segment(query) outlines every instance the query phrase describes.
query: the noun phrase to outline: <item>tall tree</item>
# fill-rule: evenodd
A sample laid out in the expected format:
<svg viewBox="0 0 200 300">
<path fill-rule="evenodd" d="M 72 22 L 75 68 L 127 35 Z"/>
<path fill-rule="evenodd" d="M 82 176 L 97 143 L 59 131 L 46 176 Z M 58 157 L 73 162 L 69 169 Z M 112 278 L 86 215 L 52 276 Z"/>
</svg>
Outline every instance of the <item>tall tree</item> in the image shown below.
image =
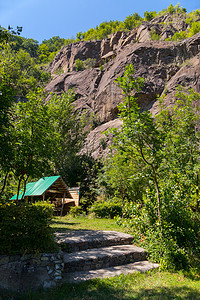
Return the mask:
<svg viewBox="0 0 200 300">
<path fill-rule="evenodd" d="M 19 191 L 21 182 L 24 181 L 24 185 L 29 178 L 35 178 L 43 175 L 44 173 L 49 171 L 53 155 L 56 148 L 56 133 L 54 132 L 54 128 L 50 118 L 49 119 L 48 107 L 45 103 L 40 89 L 37 93 L 31 92 L 27 97 L 27 101 L 15 104 L 12 116 L 12 123 L 10 129 L 10 135 L 12 138 L 12 144 L 13 158 L 11 162 L 11 168 L 18 182 L 18 193 Z"/>
<path fill-rule="evenodd" d="M 119 77 L 117 80 L 118 85 L 121 87 L 125 98 L 124 102 L 119 106 L 120 112 L 120 118 L 124 121 L 121 130 L 113 132 L 114 134 L 114 146 L 120 149 L 127 154 L 127 156 L 139 158 L 141 162 L 140 166 L 141 170 L 140 173 L 145 172 L 154 183 L 157 196 L 157 212 L 159 221 L 161 224 L 161 202 L 160 189 L 158 179 L 159 166 L 162 159 L 162 153 L 161 153 L 163 142 L 163 137 L 155 125 L 154 120 L 149 111 L 140 111 L 135 94 L 140 91 L 144 81 L 144 79 L 134 77 L 134 69 L 133 65 L 128 65 L 124 73 L 123 77 Z"/>
<path fill-rule="evenodd" d="M 53 123 L 54 129 L 58 137 L 58 142 L 56 148 L 56 152 L 54 157 L 55 169 L 61 174 L 68 184 L 77 184 L 77 177 L 81 178 L 79 175 L 80 157 L 79 152 L 83 145 L 87 133 L 84 129 L 86 120 L 84 114 L 79 115 L 79 113 L 74 111 L 73 101 L 75 96 L 73 91 L 69 90 L 68 93 L 63 94 L 60 96 L 56 95 L 52 96 L 48 103 L 49 111 L 49 116 Z"/>
</svg>

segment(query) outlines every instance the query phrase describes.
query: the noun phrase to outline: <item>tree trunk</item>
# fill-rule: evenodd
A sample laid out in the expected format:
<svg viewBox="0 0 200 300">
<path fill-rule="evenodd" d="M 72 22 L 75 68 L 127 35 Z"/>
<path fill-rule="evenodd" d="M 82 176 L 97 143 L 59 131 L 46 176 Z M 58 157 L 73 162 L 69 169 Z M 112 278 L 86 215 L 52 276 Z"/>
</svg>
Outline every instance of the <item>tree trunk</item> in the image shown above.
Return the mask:
<svg viewBox="0 0 200 300">
<path fill-rule="evenodd" d="M 159 222 L 162 226 L 162 222 L 160 210 L 161 203 L 160 196 L 159 186 L 158 185 L 157 178 L 154 167 L 152 165 L 153 173 L 153 178 L 156 189 L 157 197 L 157 209 L 159 221 Z"/>
<path fill-rule="evenodd" d="M 5 176 L 3 186 L 0 192 L 0 196 L 2 194 L 6 186 L 6 184 L 9 172 L 7 172 Z"/>
<path fill-rule="evenodd" d="M 18 186 L 17 195 L 17 199 L 16 199 L 18 202 L 20 188 L 20 185 L 23 178 L 22 174 L 19 179 Z"/>
<path fill-rule="evenodd" d="M 26 179 L 24 179 L 24 189 L 23 194 L 21 200 L 25 199 L 24 198 L 24 197 L 26 190 L 26 184 L 28 179 L 28 175 Z"/>
<path fill-rule="evenodd" d="M 158 214 L 159 222 L 161 225 L 162 228 L 162 222 L 160 210 L 161 205 L 160 194 L 159 188 L 157 180 L 156 172 L 153 164 L 147 161 L 145 157 L 144 156 L 142 148 L 140 146 L 140 151 L 143 161 L 150 166 L 153 172 L 153 180 L 155 185 L 157 196 L 157 210 Z"/>
<path fill-rule="evenodd" d="M 200 210 L 199 209 L 199 201 L 200 203 L 199 196 L 199 191 L 198 187 L 199 183 L 199 178 L 198 173 L 196 178 L 197 180 L 197 187 L 196 191 L 197 197 L 196 207 L 196 211 Z"/>
</svg>

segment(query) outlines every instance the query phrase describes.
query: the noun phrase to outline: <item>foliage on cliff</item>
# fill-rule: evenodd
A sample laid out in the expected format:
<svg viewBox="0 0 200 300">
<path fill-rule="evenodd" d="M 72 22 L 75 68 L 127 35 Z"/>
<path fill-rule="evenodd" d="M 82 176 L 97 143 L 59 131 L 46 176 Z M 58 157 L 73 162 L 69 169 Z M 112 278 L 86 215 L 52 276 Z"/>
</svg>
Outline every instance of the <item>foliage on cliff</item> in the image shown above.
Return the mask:
<svg viewBox="0 0 200 300">
<path fill-rule="evenodd" d="M 144 19 L 137 13 L 127 16 L 124 21 L 114 21 L 104 22 L 94 28 L 92 28 L 85 32 L 79 32 L 76 37 L 76 41 L 83 40 L 95 40 L 107 38 L 109 35 L 118 31 L 128 31 L 133 29 L 141 25 L 145 21 L 150 22 L 153 18 L 159 17 L 163 15 L 171 15 L 172 17 L 178 15 L 190 25 L 196 29 L 190 29 L 185 33 L 191 36 L 200 31 L 197 23 L 200 17 L 200 9 L 187 14 L 186 9 L 182 7 L 178 4 L 174 6 L 171 4 L 170 6 L 163 10 L 159 12 L 153 11 L 148 12 L 148 11 L 144 12 Z"/>
<path fill-rule="evenodd" d="M 18 35 L 15 35 L 16 31 L 11 30 L 10 32 L 0 27 L 0 36 L 5 37 L 8 41 L 12 43 L 13 50 L 17 51 L 22 50 L 29 53 L 31 57 L 36 59 L 37 64 L 46 64 L 52 61 L 59 50 L 64 46 L 68 44 L 77 42 L 83 40 L 87 41 L 94 40 L 101 40 L 106 38 L 110 35 L 118 31 L 128 31 L 133 29 L 139 26 L 144 22 L 151 22 L 154 18 L 158 18 L 164 15 L 170 15 L 172 19 L 178 16 L 188 25 L 186 30 L 179 30 L 169 39 L 176 40 L 180 40 L 193 35 L 200 31 L 199 25 L 200 17 L 200 9 L 187 13 L 186 9 L 182 7 L 178 4 L 174 6 L 171 3 L 171 5 L 159 12 L 153 11 L 144 11 L 144 17 L 142 17 L 136 12 L 126 17 L 124 21 L 112 20 L 103 22 L 95 27 L 96 28 L 91 28 L 85 32 L 77 32 L 76 37 L 66 38 L 62 38 L 58 36 L 55 36 L 47 40 L 48 39 L 43 40 L 40 45 L 36 40 L 29 38 L 24 38 Z M 170 26 L 170 21 L 169 24 L 165 24 Z"/>
</svg>

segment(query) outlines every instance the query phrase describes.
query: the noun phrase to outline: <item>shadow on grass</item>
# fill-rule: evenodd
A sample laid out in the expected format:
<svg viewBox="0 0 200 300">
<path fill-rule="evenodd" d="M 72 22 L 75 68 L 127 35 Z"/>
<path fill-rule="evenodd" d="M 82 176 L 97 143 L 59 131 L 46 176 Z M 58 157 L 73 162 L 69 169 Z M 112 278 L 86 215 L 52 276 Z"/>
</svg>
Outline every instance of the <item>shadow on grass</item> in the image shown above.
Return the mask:
<svg viewBox="0 0 200 300">
<path fill-rule="evenodd" d="M 80 231 L 81 229 L 70 228 L 56 227 L 52 227 L 53 232 L 54 232 L 58 233 L 56 232 L 61 233 L 73 231 L 75 232 L 76 231 Z"/>
<path fill-rule="evenodd" d="M 81 223 L 69 222 L 65 222 L 58 220 L 53 220 L 52 225 L 56 223 L 56 227 L 52 227 L 53 231 L 56 232 L 60 231 L 61 232 L 68 231 L 77 230 L 79 229 L 71 228 L 67 227 L 69 226 L 73 226 L 78 225 Z M 63 225 L 66 227 L 61 227 L 57 226 L 58 225 Z"/>
<path fill-rule="evenodd" d="M 69 221 L 64 222 L 59 220 L 54 219 L 52 223 L 53 224 L 67 225 L 65 226 L 70 225 L 72 225 L 81 224 L 77 222 L 76 223 L 74 222 L 67 222 Z"/>
<path fill-rule="evenodd" d="M 25 296 L 18 299 L 29 300 L 35 300 L 33 299 L 42 300 L 82 300 L 110 300 L 114 299 L 127 300 L 138 299 L 136 300 L 157 299 L 161 300 L 170 299 L 179 299 L 186 300 L 190 299 L 194 300 L 196 299 L 200 299 L 200 292 L 193 288 L 185 286 L 181 287 L 160 287 L 144 289 L 134 290 L 134 284 L 126 286 L 121 285 L 120 287 L 114 284 L 114 282 L 111 283 L 100 280 L 94 280 L 90 281 L 77 284 L 65 284 L 58 288 L 49 290 L 45 292 L 35 293 L 30 293 Z"/>
</svg>

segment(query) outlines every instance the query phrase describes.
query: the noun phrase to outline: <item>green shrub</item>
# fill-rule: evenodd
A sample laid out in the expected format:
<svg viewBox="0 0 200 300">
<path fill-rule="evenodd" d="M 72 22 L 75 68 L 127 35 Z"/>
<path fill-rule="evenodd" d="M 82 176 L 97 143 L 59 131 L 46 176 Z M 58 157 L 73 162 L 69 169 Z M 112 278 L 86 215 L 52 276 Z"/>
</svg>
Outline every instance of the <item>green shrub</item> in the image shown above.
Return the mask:
<svg viewBox="0 0 200 300">
<path fill-rule="evenodd" d="M 167 13 L 168 14 L 176 14 L 174 13 L 185 14 L 187 11 L 185 7 L 184 9 L 181 5 L 181 8 L 179 2 L 178 4 L 174 6 L 171 4 L 166 8 L 168 9 L 163 9 L 162 11 L 158 12 L 157 16 L 158 15 L 162 15 Z"/>
<path fill-rule="evenodd" d="M 83 61 L 79 59 L 75 60 L 75 65 L 76 71 L 81 71 L 85 69 L 89 69 L 95 66 L 96 62 L 96 59 L 90 58 L 86 59 L 85 61 Z"/>
<path fill-rule="evenodd" d="M 87 69 L 89 69 L 95 66 L 96 62 L 96 59 L 90 58 L 89 58 L 85 60 L 84 63 L 84 67 Z"/>
<path fill-rule="evenodd" d="M 167 11 L 169 14 L 173 14 L 175 11 L 175 9 L 173 5 L 171 3 L 169 7 L 168 5 Z"/>
<path fill-rule="evenodd" d="M 84 70 L 84 62 L 82 60 L 78 59 L 76 60 L 75 61 L 75 65 L 76 71 L 79 71 Z"/>
<path fill-rule="evenodd" d="M 185 31 L 180 31 L 182 32 L 177 32 L 170 38 L 165 39 L 165 41 L 179 41 L 183 40 L 187 38 L 187 35 Z"/>
<path fill-rule="evenodd" d="M 147 230 L 144 239 L 141 240 L 141 246 L 145 247 L 148 253 L 148 256 L 150 260 L 159 262 L 161 269 L 172 269 L 170 270 L 179 269 L 186 269 L 188 265 L 188 257 L 186 249 L 184 247 L 180 247 L 170 234 L 169 228 L 164 227 L 161 231 L 161 228 L 157 226 L 153 228 L 151 227 Z"/>
<path fill-rule="evenodd" d="M 22 254 L 25 252 L 31 253 L 34 252 L 45 252 L 52 251 L 55 246 L 53 239 L 53 235 L 50 226 L 51 219 L 53 214 L 53 207 L 51 204 L 44 202 L 38 202 L 34 204 L 30 204 L 18 203 L 11 202 L 6 204 L 0 204 L 0 254 Z"/>
<path fill-rule="evenodd" d="M 186 23 L 191 25 L 192 23 L 198 21 L 199 19 L 200 13 L 200 9 L 198 9 L 196 10 L 191 12 L 187 14 L 186 19 Z"/>
<path fill-rule="evenodd" d="M 144 199 L 144 204 L 143 205 L 130 202 L 125 204 L 123 208 L 123 218 L 117 218 L 117 224 L 121 226 L 130 228 L 134 233 L 134 242 L 143 247 L 147 250 L 150 259 L 159 263 L 161 268 L 174 269 L 185 269 L 190 266 L 196 266 L 199 264 L 200 252 L 200 242 L 199 238 L 200 234 L 200 216 L 198 212 L 195 212 L 188 206 L 187 201 L 181 198 L 181 191 L 179 191 L 177 187 L 169 189 L 165 187 L 162 191 L 163 194 L 162 199 L 162 224 L 159 224 L 156 209 L 156 198 L 154 193 L 149 191 Z"/>
<path fill-rule="evenodd" d="M 56 70 L 55 74 L 58 75 L 60 75 L 64 73 L 64 71 L 62 67 L 61 66 Z"/>
<path fill-rule="evenodd" d="M 157 33 L 156 32 L 153 28 L 150 33 L 151 40 L 160 40 L 160 35 Z"/>
<path fill-rule="evenodd" d="M 144 13 L 144 20 L 147 21 L 151 21 L 155 16 L 156 18 L 156 13 L 157 15 L 156 11 L 148 11 L 150 12 L 147 11 L 145 12 Z"/>
<path fill-rule="evenodd" d="M 74 206 L 73 208 L 73 205 L 70 209 L 70 214 L 74 217 L 81 215 L 83 212 L 83 210 L 81 206 Z"/>
<path fill-rule="evenodd" d="M 99 68 L 102 73 L 104 69 L 104 65 L 100 65 Z"/>
<path fill-rule="evenodd" d="M 121 216 L 122 214 L 122 205 L 121 203 L 114 200 L 105 201 L 103 200 L 97 200 L 90 209 L 89 212 L 93 214 L 97 217 L 102 218 L 113 218 L 117 216 Z"/>
<path fill-rule="evenodd" d="M 188 37 L 191 37 L 196 34 L 200 32 L 200 22 L 193 22 L 190 29 L 189 30 Z"/>
<path fill-rule="evenodd" d="M 188 37 L 191 37 L 199 32 L 200 32 L 200 22 L 194 22 L 191 25 L 191 26 L 188 33 L 187 35 L 186 31 L 177 32 L 171 37 L 173 38 L 167 38 L 166 41 L 180 41 Z"/>
</svg>

